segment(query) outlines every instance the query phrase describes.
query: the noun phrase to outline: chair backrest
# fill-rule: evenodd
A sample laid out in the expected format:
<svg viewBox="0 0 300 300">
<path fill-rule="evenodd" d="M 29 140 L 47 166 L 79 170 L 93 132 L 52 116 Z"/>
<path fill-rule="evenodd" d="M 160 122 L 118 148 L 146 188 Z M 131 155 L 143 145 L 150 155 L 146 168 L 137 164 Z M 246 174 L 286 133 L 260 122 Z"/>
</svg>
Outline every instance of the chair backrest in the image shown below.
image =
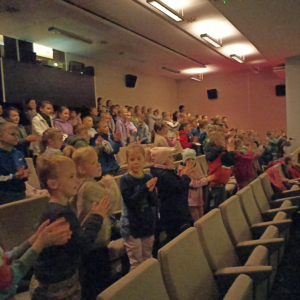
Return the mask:
<svg viewBox="0 0 300 300">
<path fill-rule="evenodd" d="M 267 173 L 263 173 L 258 177 L 261 181 L 263 188 L 264 191 L 269 201 L 271 201 L 274 194 L 274 192 L 271 185 L 269 178 L 269 175 Z"/>
<path fill-rule="evenodd" d="M 277 164 L 272 167 L 278 170 L 280 175 L 282 178 L 282 179 L 286 179 L 286 177 L 283 172 L 281 163 L 279 163 Z"/>
<path fill-rule="evenodd" d="M 233 196 L 224 202 L 219 206 L 224 224 L 225 227 L 231 239 L 232 243 L 236 246 L 240 242 L 252 240 L 252 237 L 250 229 L 243 212 L 240 201 L 238 196 Z"/>
<path fill-rule="evenodd" d="M 218 289 L 212 273 L 205 256 L 199 240 L 197 232 L 195 228 L 189 228 L 158 251 L 158 257 L 165 285 L 168 293 L 171 300 L 193 300 L 197 299 L 206 300 L 218 300 Z"/>
<path fill-rule="evenodd" d="M 261 213 L 259 209 L 253 194 L 251 187 L 247 186 L 237 193 L 238 198 L 239 197 L 242 209 L 246 218 L 246 220 L 249 226 L 265 221 L 262 218 Z"/>
<path fill-rule="evenodd" d="M 199 161 L 200 164 L 205 175 L 208 173 L 209 168 L 205 155 L 200 156 L 198 157 Z"/>
<path fill-rule="evenodd" d="M 157 260 L 152 257 L 144 262 L 132 271 L 112 285 L 100 294 L 97 298 L 97 300 L 125 300 L 123 299 L 138 300 L 142 299 L 153 300 L 161 299 L 164 300 L 169 300 L 169 299 L 162 277 L 159 264 Z"/>
<path fill-rule="evenodd" d="M 237 265 L 239 261 L 233 245 L 229 236 L 225 228 L 222 218 L 221 213 L 219 209 L 214 209 L 198 220 L 194 225 L 198 232 L 200 242 L 203 248 L 206 257 L 210 267 L 213 272 L 215 272 L 219 269 L 229 267 L 233 267 Z"/>
<path fill-rule="evenodd" d="M 234 282 L 232 286 L 231 286 L 223 300 L 253 300 L 253 283 L 250 277 L 244 274 L 240 274 Z"/>
<path fill-rule="evenodd" d="M 41 187 L 40 182 L 35 169 L 32 158 L 25 158 L 27 164 L 29 169 L 30 169 L 30 175 L 27 182 L 28 182 L 29 186 L 30 185 L 36 189 L 41 189 Z"/>
<path fill-rule="evenodd" d="M 263 188 L 262 181 L 258 178 L 257 178 L 249 184 L 249 187 L 253 188 L 252 189 L 253 194 L 260 212 L 263 212 L 270 209 L 270 206 L 269 201 Z"/>
<path fill-rule="evenodd" d="M 36 197 L 14 202 L 0 206 L 0 246 L 6 251 L 12 250 L 15 247 L 19 246 L 31 236 L 34 234 L 38 227 L 41 217 L 43 211 L 45 207 L 49 200 L 49 197 Z"/>
<path fill-rule="evenodd" d="M 125 165 L 127 162 L 126 155 L 127 147 L 121 147 L 119 153 L 115 155 L 115 157 L 117 161 L 120 166 Z"/>
</svg>

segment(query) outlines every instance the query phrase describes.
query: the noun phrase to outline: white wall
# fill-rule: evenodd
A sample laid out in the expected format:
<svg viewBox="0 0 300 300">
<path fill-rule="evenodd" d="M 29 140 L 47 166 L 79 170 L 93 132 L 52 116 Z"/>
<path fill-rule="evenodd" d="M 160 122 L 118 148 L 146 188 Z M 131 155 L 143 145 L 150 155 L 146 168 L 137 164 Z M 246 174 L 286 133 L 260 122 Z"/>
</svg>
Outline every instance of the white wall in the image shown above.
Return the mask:
<svg viewBox="0 0 300 300">
<path fill-rule="evenodd" d="M 101 62 L 89 60 L 83 57 L 67 54 L 66 58 L 67 62 L 73 60 L 85 63 L 86 66 L 94 66 L 95 72 L 95 83 L 96 97 L 101 97 L 105 100 L 111 100 L 114 104 L 135 106 L 136 105 L 157 108 L 161 111 L 166 110 L 174 111 L 178 108 L 177 95 L 177 84 L 175 80 L 160 76 L 152 76 L 133 70 L 123 68 L 110 64 L 104 64 Z M 136 75 L 138 77 L 135 88 L 127 88 L 125 85 L 125 75 L 128 74 Z"/>
</svg>

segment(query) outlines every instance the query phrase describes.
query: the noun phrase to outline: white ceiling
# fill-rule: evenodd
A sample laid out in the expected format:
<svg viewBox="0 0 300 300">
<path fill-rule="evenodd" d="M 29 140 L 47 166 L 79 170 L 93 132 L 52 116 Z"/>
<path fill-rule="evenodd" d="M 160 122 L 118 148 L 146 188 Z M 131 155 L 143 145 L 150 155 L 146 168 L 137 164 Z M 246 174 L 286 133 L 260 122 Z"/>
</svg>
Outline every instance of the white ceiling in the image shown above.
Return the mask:
<svg viewBox="0 0 300 300">
<path fill-rule="evenodd" d="M 206 0 L 162 0 L 183 7 L 184 16 L 185 20 L 197 19 L 191 23 L 186 21 L 178 23 L 170 19 L 153 8 L 143 0 L 71 0 L 72 4 L 59 0 L 32 0 L 28 1 L 16 0 L 0 0 L 0 34 L 32 42 L 63 51 L 84 56 L 96 60 L 135 69 L 148 74 L 165 76 L 177 79 L 182 79 L 190 76 L 185 70 L 202 68 L 204 63 L 207 73 L 216 72 L 228 72 L 246 69 L 252 66 L 264 66 L 269 65 L 266 58 L 273 63 L 279 61 L 272 58 L 276 54 L 281 60 L 286 54 L 283 45 L 278 53 L 275 49 L 269 53 L 263 43 L 263 39 L 253 39 L 249 32 L 253 26 L 252 22 L 241 22 L 248 19 L 252 13 L 249 6 L 241 18 L 236 18 L 233 12 L 237 8 L 244 11 L 242 4 L 255 2 L 257 7 L 261 6 L 261 0 L 227 0 L 229 6 L 216 7 Z M 88 45 L 47 31 L 51 25 L 93 40 L 93 44 Z M 200 34 L 206 32 L 222 36 L 224 46 L 217 50 L 202 40 Z M 240 64 L 230 59 L 229 55 L 239 51 L 248 51 L 245 64 Z M 174 69 L 181 70 L 182 74 L 176 74 L 161 70 L 162 65 Z M 2 12 L 7 5 L 16 8 L 20 12 Z M 218 11 L 220 10 L 236 27 L 235 27 Z M 262 18 L 257 20 L 262 27 L 263 22 Z M 256 35 L 259 29 L 254 26 Z M 264 36 L 266 45 L 269 40 Z M 276 3 L 282 1 L 264 1 Z M 126 55 L 119 55 L 122 51 Z M 106 41 L 107 45 L 100 42 Z M 261 30 L 264 34 L 267 30 Z"/>
</svg>

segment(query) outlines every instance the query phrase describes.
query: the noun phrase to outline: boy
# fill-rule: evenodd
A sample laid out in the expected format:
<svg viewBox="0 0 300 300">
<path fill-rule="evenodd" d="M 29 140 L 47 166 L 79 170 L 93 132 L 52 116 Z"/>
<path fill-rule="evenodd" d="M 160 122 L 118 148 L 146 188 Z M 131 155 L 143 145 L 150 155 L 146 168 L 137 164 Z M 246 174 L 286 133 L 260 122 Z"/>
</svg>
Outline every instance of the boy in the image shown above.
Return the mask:
<svg viewBox="0 0 300 300">
<path fill-rule="evenodd" d="M 225 145 L 225 140 L 224 133 L 219 131 L 212 131 L 209 136 L 210 142 L 206 146 L 206 153 L 205 155 L 208 162 L 210 173 L 209 171 L 208 176 L 214 175 L 211 181 L 211 190 L 214 201 L 214 205 L 216 208 L 222 203 L 226 200 L 226 191 L 225 186 L 228 182 L 230 178 L 231 174 L 231 170 L 235 163 L 234 143 L 233 140 L 230 140 L 227 146 L 227 151 Z"/>
<path fill-rule="evenodd" d="M 86 125 L 82 124 L 78 125 L 75 125 L 73 129 L 74 135 L 68 136 L 68 137 L 65 141 L 68 145 L 72 146 L 77 149 L 81 147 L 85 147 L 90 145 L 90 137 L 89 132 L 88 134 L 89 129 Z"/>
<path fill-rule="evenodd" d="M 183 149 L 190 148 L 195 150 L 197 154 L 197 156 L 201 154 L 200 144 L 198 143 L 198 137 L 191 134 L 191 125 L 188 123 L 182 123 L 179 129 L 180 141 L 180 142 Z"/>
<path fill-rule="evenodd" d="M 92 139 L 96 133 L 97 133 L 95 129 L 93 127 L 93 120 L 91 116 L 87 116 L 83 118 L 82 123 L 84 125 L 88 127 L 88 134 L 89 134 Z"/>
<path fill-rule="evenodd" d="M 19 140 L 18 135 L 18 129 L 17 125 L 9 122 L 4 123 L 0 124 L 0 205 L 24 199 L 26 198 L 26 187 L 25 182 L 29 176 L 30 172 L 24 157 L 22 153 L 13 147 L 18 144 Z"/>
<path fill-rule="evenodd" d="M 139 122 L 139 124 L 137 128 L 138 132 L 138 136 L 141 143 L 142 144 L 149 144 L 150 140 L 149 128 L 147 124 L 146 123 L 146 117 L 143 115 L 141 115 L 138 120 Z"/>
</svg>

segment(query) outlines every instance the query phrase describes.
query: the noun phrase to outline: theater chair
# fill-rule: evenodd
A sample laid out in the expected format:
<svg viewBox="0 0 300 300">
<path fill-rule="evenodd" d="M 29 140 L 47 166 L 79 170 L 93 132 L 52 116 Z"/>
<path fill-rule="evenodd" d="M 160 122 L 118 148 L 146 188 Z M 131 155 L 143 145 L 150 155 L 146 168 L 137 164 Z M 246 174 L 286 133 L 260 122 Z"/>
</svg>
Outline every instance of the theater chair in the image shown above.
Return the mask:
<svg viewBox="0 0 300 300">
<path fill-rule="evenodd" d="M 157 260 L 153 258 L 147 260 L 140 265 L 135 269 L 119 280 L 100 294 L 97 298 L 97 300 L 126 300 L 124 299 L 137 300 L 143 299 L 152 300 L 169 300 L 169 298 L 165 288 L 161 273 L 159 264 Z"/>
<path fill-rule="evenodd" d="M 49 197 L 36 197 L 14 202 L 0 206 L 0 245 L 4 251 L 9 251 L 16 247 L 20 245 L 34 234 L 38 228 L 42 213 L 45 207 L 49 200 Z"/>
<path fill-rule="evenodd" d="M 28 179 L 27 183 L 36 189 L 41 189 L 40 181 L 39 180 L 37 175 L 36 170 L 34 166 L 32 158 L 25 158 L 27 164 L 30 171 L 30 175 Z"/>
<path fill-rule="evenodd" d="M 285 238 L 287 241 L 289 237 L 290 228 L 292 221 L 291 219 L 287 219 L 287 214 L 281 211 L 277 212 L 274 218 L 263 218 L 255 200 L 252 189 L 249 185 L 237 193 L 237 195 L 239 198 L 241 206 L 247 222 L 254 236 L 262 235 L 264 231 L 268 226 L 272 225 L 278 228 L 280 237 Z"/>
<path fill-rule="evenodd" d="M 270 202 L 275 199 L 275 194 L 272 188 L 271 183 L 269 179 L 269 175 L 267 173 L 263 173 L 258 177 L 261 181 L 263 189 L 267 198 Z M 297 205 L 299 206 L 300 195 L 300 191 L 298 190 L 292 191 L 290 190 L 282 192 L 280 195 L 276 195 L 276 199 L 285 199 L 290 198 L 287 200 L 289 200 L 294 204 L 292 205 Z"/>
<path fill-rule="evenodd" d="M 287 215 L 287 219 L 291 219 L 292 215 L 300 208 L 298 204 L 300 197 L 292 197 L 275 200 L 274 201 L 270 200 L 265 191 L 264 187 L 263 180 L 269 183 L 269 188 L 273 191 L 267 174 L 262 174 L 267 176 L 260 177 L 251 182 L 249 185 L 252 189 L 256 202 L 260 211 L 264 218 L 269 218 L 267 219 L 272 220 L 279 211 L 284 211 Z"/>
<path fill-rule="evenodd" d="M 246 275 L 242 274 L 238 276 L 238 277 L 233 284 L 227 293 L 224 299 L 222 300 L 232 300 L 236 299 L 245 300 L 252 300 L 253 298 L 253 284 L 251 278 Z"/>
<path fill-rule="evenodd" d="M 290 189 L 292 190 L 298 190 L 299 188 L 297 181 L 299 181 L 300 179 L 300 178 L 294 179 L 290 179 L 286 177 L 283 171 L 283 167 L 281 163 L 279 163 L 275 165 L 272 167 L 278 170 L 280 175 L 282 179 L 286 179 L 290 180 L 290 183 L 293 183 L 293 181 L 295 185 Z M 286 167 L 287 169 L 287 166 L 283 166 Z"/>
<path fill-rule="evenodd" d="M 215 277 L 223 283 L 221 290 L 217 285 L 210 267 L 205 256 L 203 249 L 199 241 L 198 234 L 195 228 L 189 228 L 158 251 L 158 257 L 166 289 L 171 300 L 193 300 L 197 299 L 206 300 L 215 300 L 222 299 L 228 290 L 228 294 L 223 299 L 230 300 L 238 299 L 242 300 L 243 295 L 247 295 L 253 293 L 249 280 L 245 283 L 245 277 L 243 276 L 237 280 L 240 274 L 249 274 L 249 277 L 255 278 L 256 282 L 266 281 L 272 270 L 271 266 L 245 267 L 226 268 L 216 272 Z M 267 249 L 263 247 L 263 253 L 267 253 Z M 266 299 L 264 296 L 256 299 Z"/>
<path fill-rule="evenodd" d="M 197 221 L 194 225 L 198 232 L 200 242 L 202 246 L 209 265 L 217 281 L 218 285 L 222 290 L 232 283 L 235 278 L 234 274 L 245 274 L 252 278 L 256 297 L 254 299 L 266 299 L 268 292 L 269 278 L 272 273 L 272 267 L 268 265 L 268 249 L 255 241 L 239 243 L 235 248 L 224 226 L 220 210 L 218 209 L 214 209 Z M 230 283 L 230 277 L 232 281 Z"/>
</svg>

